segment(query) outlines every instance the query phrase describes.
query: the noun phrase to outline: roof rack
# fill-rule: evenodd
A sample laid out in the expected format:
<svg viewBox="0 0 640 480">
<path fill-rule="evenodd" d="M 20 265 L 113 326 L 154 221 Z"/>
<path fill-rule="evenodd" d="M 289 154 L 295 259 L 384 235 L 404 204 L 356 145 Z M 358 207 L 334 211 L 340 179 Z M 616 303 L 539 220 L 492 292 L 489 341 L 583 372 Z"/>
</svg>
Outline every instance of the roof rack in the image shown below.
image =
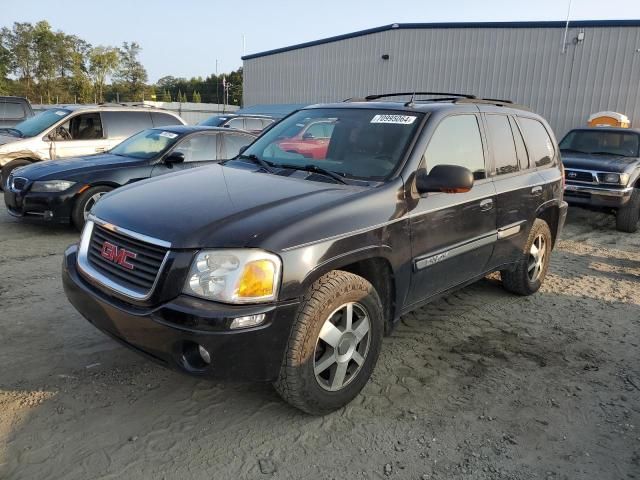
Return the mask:
<svg viewBox="0 0 640 480">
<path fill-rule="evenodd" d="M 527 107 L 516 104 L 511 100 L 490 98 L 483 98 L 468 94 L 444 92 L 396 92 L 380 94 L 370 95 L 363 98 L 359 98 L 355 97 L 344 100 L 344 102 L 365 102 L 374 101 L 383 98 L 389 97 L 410 96 L 410 100 L 403 105 L 407 106 L 411 106 L 418 102 L 443 102 L 483 104 L 499 106 L 506 106 L 519 109 L 529 110 Z M 425 95 L 432 95 L 441 97 L 443 98 L 416 99 L 417 96 L 422 96 Z"/>
</svg>

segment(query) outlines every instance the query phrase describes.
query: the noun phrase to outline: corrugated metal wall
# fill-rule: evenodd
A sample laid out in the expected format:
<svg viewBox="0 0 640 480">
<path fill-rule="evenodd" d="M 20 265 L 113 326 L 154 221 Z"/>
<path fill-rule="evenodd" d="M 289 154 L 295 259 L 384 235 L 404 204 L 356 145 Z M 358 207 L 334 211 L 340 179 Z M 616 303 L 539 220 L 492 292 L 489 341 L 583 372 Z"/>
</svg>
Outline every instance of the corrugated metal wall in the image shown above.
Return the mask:
<svg viewBox="0 0 640 480">
<path fill-rule="evenodd" d="M 548 120 L 560 137 L 570 128 L 585 125 L 589 114 L 602 110 L 618 111 L 629 115 L 634 126 L 640 127 L 640 27 L 615 27 L 569 28 L 566 52 L 561 53 L 564 28 L 448 28 L 396 29 L 244 60 L 244 101 L 247 106 L 255 104 L 328 102 L 375 93 L 394 91 L 428 90 L 470 93 L 485 97 L 509 99 L 529 106 Z M 579 31 L 584 31 L 584 41 L 576 41 Z M 382 60 L 382 54 L 389 54 L 390 60 Z"/>
</svg>

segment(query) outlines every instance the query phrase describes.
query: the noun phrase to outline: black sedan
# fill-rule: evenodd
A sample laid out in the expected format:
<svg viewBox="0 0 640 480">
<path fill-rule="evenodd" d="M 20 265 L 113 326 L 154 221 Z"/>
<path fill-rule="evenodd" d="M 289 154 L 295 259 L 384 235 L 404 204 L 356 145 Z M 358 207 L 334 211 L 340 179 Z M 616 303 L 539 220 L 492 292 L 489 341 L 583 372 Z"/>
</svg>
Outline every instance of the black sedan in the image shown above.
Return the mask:
<svg viewBox="0 0 640 480">
<path fill-rule="evenodd" d="M 4 200 L 10 214 L 17 217 L 37 218 L 54 223 L 73 223 L 78 229 L 82 228 L 92 207 L 101 196 L 115 188 L 155 176 L 217 162 L 237 156 L 240 148 L 253 142 L 255 135 L 244 131 L 222 128 L 181 125 L 144 130 L 124 141 L 105 154 L 61 160 L 43 161 L 14 170 L 9 178 L 9 188 L 4 193 Z"/>
</svg>

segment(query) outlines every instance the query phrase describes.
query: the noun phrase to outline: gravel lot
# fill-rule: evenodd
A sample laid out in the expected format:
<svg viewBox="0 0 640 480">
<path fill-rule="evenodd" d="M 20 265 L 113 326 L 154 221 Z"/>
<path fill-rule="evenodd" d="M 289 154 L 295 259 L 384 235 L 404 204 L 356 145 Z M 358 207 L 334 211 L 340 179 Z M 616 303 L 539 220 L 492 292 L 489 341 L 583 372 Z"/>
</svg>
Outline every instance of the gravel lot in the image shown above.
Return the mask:
<svg viewBox="0 0 640 480">
<path fill-rule="evenodd" d="M 325 418 L 308 417 L 283 403 L 269 385 L 205 382 L 162 369 L 123 348 L 88 324 L 65 300 L 60 281 L 61 252 L 78 234 L 67 228 L 47 228 L 15 221 L 0 209 L 0 478 L 19 479 L 161 478 L 172 479 L 367 479 L 640 479 L 640 233 L 631 235 L 615 232 L 613 217 L 571 209 L 564 235 L 554 254 L 550 273 L 542 291 L 530 298 L 516 297 L 501 290 L 499 278 L 489 278 L 403 318 L 400 327 L 386 341 L 372 381 L 351 405 Z"/>
</svg>

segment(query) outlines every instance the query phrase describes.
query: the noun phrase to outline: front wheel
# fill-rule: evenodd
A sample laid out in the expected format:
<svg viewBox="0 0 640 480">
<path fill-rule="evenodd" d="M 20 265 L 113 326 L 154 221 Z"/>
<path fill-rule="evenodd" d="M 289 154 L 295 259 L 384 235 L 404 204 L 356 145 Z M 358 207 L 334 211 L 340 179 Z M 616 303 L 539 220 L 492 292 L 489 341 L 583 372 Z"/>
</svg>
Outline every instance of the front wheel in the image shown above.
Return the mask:
<svg viewBox="0 0 640 480">
<path fill-rule="evenodd" d="M 74 225 L 78 230 L 82 230 L 91 210 L 97 201 L 104 195 L 112 190 L 112 187 L 104 186 L 97 186 L 89 188 L 80 194 L 80 195 L 76 201 L 72 213 L 72 221 Z"/>
<path fill-rule="evenodd" d="M 619 209 L 616 214 L 616 227 L 618 231 L 629 233 L 635 233 L 638 229 L 638 223 L 640 219 L 640 188 L 634 188 L 631 197 L 625 206 Z"/>
<path fill-rule="evenodd" d="M 536 219 L 533 224 L 523 251 L 518 262 L 513 270 L 501 270 L 501 277 L 504 288 L 509 291 L 521 295 L 530 295 L 538 291 L 542 284 L 546 275 L 548 269 L 552 247 L 552 236 L 548 225 L 543 219 Z"/>
<path fill-rule="evenodd" d="M 303 300 L 294 323 L 278 378 L 274 385 L 279 394 L 290 404 L 312 415 L 323 415 L 342 407 L 355 398 L 367 382 L 375 366 L 380 351 L 384 327 L 383 308 L 377 291 L 366 279 L 346 271 L 332 271 L 317 280 L 310 288 Z"/>
</svg>

